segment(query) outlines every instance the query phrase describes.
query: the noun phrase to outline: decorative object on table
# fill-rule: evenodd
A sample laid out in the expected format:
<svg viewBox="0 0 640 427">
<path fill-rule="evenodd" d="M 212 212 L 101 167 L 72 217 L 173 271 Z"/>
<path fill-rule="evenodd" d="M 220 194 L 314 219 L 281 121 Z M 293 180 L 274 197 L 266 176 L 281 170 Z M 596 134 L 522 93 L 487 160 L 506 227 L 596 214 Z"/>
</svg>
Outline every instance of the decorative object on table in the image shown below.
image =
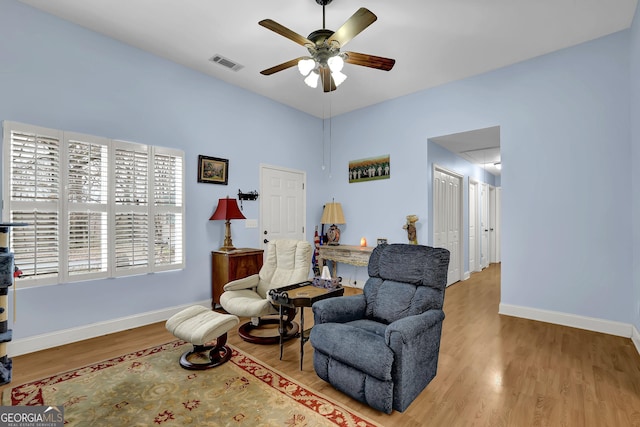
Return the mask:
<svg viewBox="0 0 640 427">
<path fill-rule="evenodd" d="M 385 155 L 383 156 L 354 160 L 349 162 L 349 183 L 361 182 L 375 180 L 386 179 L 390 179 L 390 155 Z"/>
<path fill-rule="evenodd" d="M 239 188 L 238 193 L 238 200 L 240 200 L 240 208 L 242 211 L 243 207 L 242 202 L 246 200 L 249 201 L 254 201 L 258 199 L 259 195 L 258 191 L 256 190 L 247 193 L 243 193 Z"/>
<path fill-rule="evenodd" d="M 318 277 L 314 277 L 312 281 L 312 286 L 328 289 L 335 289 L 341 286 L 341 282 L 342 278 L 338 277 L 332 278 L 330 274 L 328 266 L 324 266 L 322 270 L 322 275 Z"/>
<path fill-rule="evenodd" d="M 339 245 L 340 231 L 336 224 L 346 224 L 342 208 L 340 203 L 333 201 L 325 204 L 321 220 L 321 224 L 331 224 L 327 232 L 327 245 Z"/>
<path fill-rule="evenodd" d="M 228 166 L 229 160 L 220 158 L 204 156 L 205 155 L 198 155 L 198 177 L 197 181 L 203 183 L 207 183 L 227 185 L 228 181 Z"/>
<path fill-rule="evenodd" d="M 341 285 L 341 277 L 326 279 L 319 277 L 314 277 L 311 282 L 312 286 L 330 290 L 339 288 Z"/>
<path fill-rule="evenodd" d="M 360 246 L 362 247 L 366 247 L 367 245 L 367 241 L 365 237 L 362 237 L 360 240 Z"/>
<path fill-rule="evenodd" d="M 228 197 L 219 199 L 219 202 L 215 212 L 210 218 L 210 220 L 225 220 L 225 238 L 223 246 L 218 250 L 223 251 L 230 251 L 235 249 L 232 242 L 230 227 L 230 220 L 235 219 L 246 219 L 238 207 L 236 199 L 232 199 Z"/>
<path fill-rule="evenodd" d="M 19 272 L 14 265 L 14 255 L 10 250 L 10 227 L 23 226 L 29 225 L 25 223 L 0 223 L 0 385 L 11 382 L 12 376 L 12 359 L 7 356 L 7 343 L 12 340 L 12 330 L 8 328 L 8 288 L 14 284 L 15 273 Z M 14 287 L 14 304 L 16 291 Z M 15 313 L 15 303 L 14 305 L 14 315 Z"/>
<path fill-rule="evenodd" d="M 407 215 L 406 219 L 407 221 L 405 225 L 403 225 L 403 229 L 407 230 L 408 239 L 410 244 L 418 245 L 416 228 L 415 224 L 419 219 L 417 215 Z"/>
<path fill-rule="evenodd" d="M 253 334 L 253 330 L 265 325 L 279 324 L 279 320 L 274 318 L 265 318 L 265 316 L 280 314 L 278 310 L 272 303 L 267 293 L 271 289 L 306 281 L 311 267 L 312 247 L 308 241 L 303 241 L 282 239 L 268 241 L 265 258 L 259 273 L 227 283 L 220 298 L 220 303 L 229 314 L 252 319 L 239 327 L 238 334 L 246 341 L 257 344 L 276 344 L 281 339 L 279 335 L 268 335 L 274 328 L 261 328 L 258 334 Z M 287 317 L 284 328 L 285 332 L 285 339 L 293 338 L 298 333 L 299 325 L 293 321 L 296 313 L 294 308 L 287 311 Z"/>
<path fill-rule="evenodd" d="M 315 227 L 314 240 L 314 251 L 312 259 L 312 266 L 314 273 L 315 276 L 319 275 L 319 271 L 318 261 L 320 242 L 320 238 L 318 232 L 318 226 Z"/>
<path fill-rule="evenodd" d="M 313 303 L 314 324 L 310 337 L 314 350 L 314 368 L 319 377 L 353 398 L 383 412 L 404 411 L 431 381 L 436 376 L 444 315 L 443 306 L 450 254 L 448 249 L 406 244 L 379 245 L 373 250 L 368 268 L 369 277 L 365 283 L 363 293 L 345 298 L 327 299 Z"/>
<path fill-rule="evenodd" d="M 378 246 L 383 244 L 387 244 L 388 242 L 386 238 L 377 238 L 377 244 Z"/>
</svg>

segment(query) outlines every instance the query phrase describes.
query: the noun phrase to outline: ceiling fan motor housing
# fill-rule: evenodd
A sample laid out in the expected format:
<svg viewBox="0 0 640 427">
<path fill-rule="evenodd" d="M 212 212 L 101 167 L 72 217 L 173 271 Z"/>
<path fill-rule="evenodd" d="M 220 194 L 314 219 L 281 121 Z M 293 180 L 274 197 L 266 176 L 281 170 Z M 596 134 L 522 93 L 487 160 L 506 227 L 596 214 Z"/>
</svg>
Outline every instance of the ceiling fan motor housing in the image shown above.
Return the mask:
<svg viewBox="0 0 640 427">
<path fill-rule="evenodd" d="M 313 32 L 307 38 L 315 44 L 312 46 L 306 46 L 311 56 L 321 65 L 326 65 L 329 58 L 340 53 L 339 47 L 329 46 L 325 41 L 335 32 L 325 29 L 321 29 Z"/>
</svg>

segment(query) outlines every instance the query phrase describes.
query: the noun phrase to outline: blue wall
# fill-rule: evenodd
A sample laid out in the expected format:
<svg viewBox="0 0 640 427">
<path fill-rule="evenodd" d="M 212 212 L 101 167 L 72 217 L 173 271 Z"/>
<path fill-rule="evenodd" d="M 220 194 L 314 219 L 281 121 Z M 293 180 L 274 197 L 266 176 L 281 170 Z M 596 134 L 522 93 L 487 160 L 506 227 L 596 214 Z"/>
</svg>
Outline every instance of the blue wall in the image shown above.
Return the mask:
<svg viewBox="0 0 640 427">
<path fill-rule="evenodd" d="M 633 274 L 632 281 L 634 290 L 633 307 L 632 307 L 634 323 L 636 330 L 640 331 L 640 9 L 637 9 L 634 20 L 634 24 L 631 30 L 631 52 L 630 56 L 631 66 L 630 76 L 631 94 L 631 138 L 632 152 L 631 156 L 632 162 L 632 191 L 631 195 L 633 226 L 632 232 L 633 240 L 633 254 L 632 258 L 633 268 Z"/>
<path fill-rule="evenodd" d="M 23 289 L 17 291 L 17 325 L 14 329 L 14 340 L 40 334 L 129 316 L 211 298 L 210 283 L 210 251 L 221 247 L 224 237 L 223 223 L 208 220 L 216 206 L 218 198 L 236 194 L 239 188 L 245 191 L 259 189 L 259 163 L 278 165 L 308 171 L 308 198 L 316 199 L 319 168 L 308 160 L 321 155 L 321 121 L 311 116 L 89 31 L 11 0 L 0 0 L 0 120 L 8 120 L 154 145 L 179 148 L 186 152 L 186 269 L 182 271 Z M 198 154 L 229 159 L 229 186 L 196 183 Z M 232 223 L 234 244 L 238 247 L 256 247 L 260 241 L 259 229 L 246 229 L 242 222 Z M 244 214 L 249 218 L 258 218 L 259 202 L 244 202 Z M 318 129 L 316 138 L 310 129 Z"/>
<path fill-rule="evenodd" d="M 430 161 L 427 157 L 428 138 L 497 125 L 501 126 L 502 177 L 502 303 L 629 323 L 632 319 L 631 202 L 631 164 L 629 105 L 629 32 L 616 34 L 485 74 L 400 98 L 334 118 L 334 149 L 333 169 L 346 171 L 348 160 L 390 153 L 392 172 L 389 181 L 349 184 L 344 176 L 332 180 L 331 187 L 336 199 L 342 201 L 348 221 L 342 239 L 352 242 L 374 230 L 394 241 L 407 241 L 401 226 L 407 213 L 416 213 L 421 219 L 422 227 L 418 229 L 420 243 L 429 241 L 428 229 L 423 221 L 430 221 L 431 204 Z"/>
<path fill-rule="evenodd" d="M 18 324 L 14 329 L 14 340 L 166 308 L 210 298 L 210 251 L 223 243 L 223 226 L 207 220 L 220 197 L 258 188 L 260 162 L 307 171 L 307 231 L 319 222 L 322 204 L 334 198 L 342 203 L 347 220 L 341 241 L 356 244 L 363 235 L 371 242 L 382 236 L 393 242 L 406 242 L 405 215 L 412 213 L 419 215 L 418 242 L 428 244 L 431 206 L 431 164 L 443 158 L 429 149 L 429 138 L 497 125 L 501 126 L 502 169 L 502 303 L 640 325 L 635 308 L 640 301 L 640 231 L 640 202 L 637 188 L 640 158 L 638 125 L 630 123 L 630 104 L 635 118 L 640 110 L 640 41 L 637 18 L 633 29 L 485 74 L 393 100 L 333 118 L 330 140 L 322 137 L 322 121 L 279 104 L 52 17 L 12 0 L 0 0 L 0 120 L 9 120 L 156 145 L 180 148 L 186 152 L 187 268 L 183 271 L 18 290 Z M 348 184 L 348 160 L 390 154 L 391 179 Z M 196 183 L 196 161 L 198 153 L 231 159 L 228 187 Z M 235 246 L 258 246 L 259 230 L 232 225 Z M 244 203 L 247 218 L 258 218 L 258 202 Z M 354 273 L 360 282 L 365 274 Z"/>
</svg>

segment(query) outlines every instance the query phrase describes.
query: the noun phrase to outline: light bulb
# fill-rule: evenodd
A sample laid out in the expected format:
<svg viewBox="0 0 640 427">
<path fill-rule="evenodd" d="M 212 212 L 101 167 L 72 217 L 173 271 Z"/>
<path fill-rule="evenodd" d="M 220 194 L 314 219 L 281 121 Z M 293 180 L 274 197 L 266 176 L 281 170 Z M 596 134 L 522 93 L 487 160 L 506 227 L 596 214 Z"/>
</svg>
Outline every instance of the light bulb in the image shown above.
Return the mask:
<svg viewBox="0 0 640 427">
<path fill-rule="evenodd" d="M 316 71 L 311 71 L 308 76 L 304 79 L 304 81 L 309 87 L 316 88 L 318 84 L 319 76 L 319 75 Z"/>
<path fill-rule="evenodd" d="M 332 76 L 336 87 L 340 85 L 342 83 L 347 79 L 347 75 L 344 74 L 339 71 L 332 72 Z"/>
<path fill-rule="evenodd" d="M 298 64 L 298 68 L 300 72 L 303 76 L 307 76 L 310 72 L 312 70 L 315 68 L 316 64 L 314 60 L 310 58 L 307 58 L 299 60 Z"/>
<path fill-rule="evenodd" d="M 332 57 L 330 57 L 327 62 L 327 63 L 329 67 L 332 72 L 340 72 L 342 69 L 344 65 L 344 61 L 342 57 L 338 55 Z"/>
</svg>

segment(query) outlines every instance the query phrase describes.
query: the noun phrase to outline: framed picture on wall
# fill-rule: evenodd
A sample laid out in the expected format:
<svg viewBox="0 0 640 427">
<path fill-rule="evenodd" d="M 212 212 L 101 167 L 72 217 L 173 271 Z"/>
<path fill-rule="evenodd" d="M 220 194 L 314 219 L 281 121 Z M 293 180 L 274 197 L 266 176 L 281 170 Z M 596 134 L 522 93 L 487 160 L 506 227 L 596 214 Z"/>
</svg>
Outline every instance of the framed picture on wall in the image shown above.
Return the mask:
<svg viewBox="0 0 640 427">
<path fill-rule="evenodd" d="M 229 160 L 220 158 L 198 155 L 198 182 L 207 183 L 227 185 L 228 183 L 228 168 Z"/>
<path fill-rule="evenodd" d="M 391 178 L 390 177 L 390 155 L 385 155 L 381 156 L 350 161 L 348 173 L 349 177 L 349 183 L 353 183 Z"/>
</svg>

